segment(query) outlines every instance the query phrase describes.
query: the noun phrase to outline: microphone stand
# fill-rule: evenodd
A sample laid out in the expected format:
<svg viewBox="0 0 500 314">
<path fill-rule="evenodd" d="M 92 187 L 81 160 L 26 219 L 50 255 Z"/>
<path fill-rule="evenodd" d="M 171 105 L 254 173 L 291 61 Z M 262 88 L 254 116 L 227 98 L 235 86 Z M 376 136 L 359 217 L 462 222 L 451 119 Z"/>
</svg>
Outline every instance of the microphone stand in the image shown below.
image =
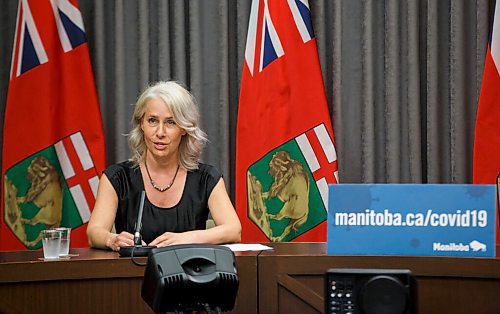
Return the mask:
<svg viewBox="0 0 500 314">
<path fill-rule="evenodd" d="M 135 227 L 134 238 L 134 246 L 129 246 L 121 247 L 119 251 L 120 256 L 132 257 L 137 256 L 147 256 L 151 250 L 157 246 L 142 246 L 142 239 L 140 232 L 142 228 L 142 221 L 143 211 L 145 199 L 145 191 L 141 191 L 141 197 L 138 215 Z"/>
<path fill-rule="evenodd" d="M 144 189 L 141 193 L 141 197 L 139 210 L 135 228 L 134 239 L 134 246 L 141 246 L 142 244 L 142 238 L 140 232 L 142 228 L 142 221 L 143 211 L 145 199 L 145 193 Z"/>
</svg>

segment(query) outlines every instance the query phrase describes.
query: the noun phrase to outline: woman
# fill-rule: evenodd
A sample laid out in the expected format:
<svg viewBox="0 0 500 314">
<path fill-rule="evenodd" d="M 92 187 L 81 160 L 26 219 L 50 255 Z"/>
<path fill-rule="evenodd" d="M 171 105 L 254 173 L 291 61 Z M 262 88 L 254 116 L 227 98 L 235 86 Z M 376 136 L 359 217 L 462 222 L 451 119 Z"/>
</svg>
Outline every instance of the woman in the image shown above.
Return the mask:
<svg viewBox="0 0 500 314">
<path fill-rule="evenodd" d="M 106 169 L 100 180 L 96 201 L 87 229 L 88 242 L 92 247 L 107 248 L 117 251 L 122 247 L 134 245 L 133 237 L 142 191 L 146 192 L 142 221 L 142 244 L 159 247 L 176 244 L 197 243 L 209 243 L 214 244 L 239 242 L 241 237 L 241 225 L 226 190 L 221 174 L 216 168 L 199 162 L 200 155 L 207 140 L 206 135 L 198 126 L 198 110 L 193 96 L 176 82 L 160 82 L 147 88 L 141 95 L 136 103 L 133 118 L 134 127 L 128 139 L 133 155 L 131 160 L 113 165 Z M 206 222 L 209 211 L 215 223 L 215 227 L 206 230 Z M 114 223 L 117 234 L 111 232 Z"/>
</svg>

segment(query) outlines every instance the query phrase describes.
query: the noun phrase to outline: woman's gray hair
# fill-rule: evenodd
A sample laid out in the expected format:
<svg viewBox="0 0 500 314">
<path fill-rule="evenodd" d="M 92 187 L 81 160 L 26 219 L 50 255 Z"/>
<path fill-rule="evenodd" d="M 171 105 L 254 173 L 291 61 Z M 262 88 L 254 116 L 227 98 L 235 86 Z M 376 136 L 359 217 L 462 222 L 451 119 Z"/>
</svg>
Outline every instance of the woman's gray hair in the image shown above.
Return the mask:
<svg viewBox="0 0 500 314">
<path fill-rule="evenodd" d="M 137 164 L 144 160 L 146 153 L 146 146 L 143 132 L 141 128 L 141 123 L 145 113 L 145 105 L 149 100 L 159 98 L 163 101 L 172 112 L 174 122 L 181 128 L 186 131 L 186 135 L 182 137 L 179 148 L 179 154 L 178 158 L 180 166 L 188 170 L 194 170 L 198 168 L 199 161 L 203 149 L 207 141 L 207 135 L 199 127 L 199 113 L 197 104 L 193 95 L 186 89 L 177 82 L 171 81 L 161 81 L 149 86 L 145 89 L 139 97 L 135 105 L 132 121 L 134 128 L 128 135 L 128 140 L 129 146 L 132 152 L 132 160 Z"/>
</svg>

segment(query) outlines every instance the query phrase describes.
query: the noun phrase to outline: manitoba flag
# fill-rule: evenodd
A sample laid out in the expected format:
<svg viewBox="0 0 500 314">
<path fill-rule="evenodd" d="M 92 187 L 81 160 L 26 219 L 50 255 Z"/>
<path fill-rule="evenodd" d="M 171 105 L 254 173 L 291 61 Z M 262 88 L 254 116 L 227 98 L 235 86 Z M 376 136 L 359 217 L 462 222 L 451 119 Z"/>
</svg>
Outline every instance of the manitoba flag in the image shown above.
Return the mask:
<svg viewBox="0 0 500 314">
<path fill-rule="evenodd" d="M 303 0 L 278 1 L 254 0 L 251 9 L 246 46 L 238 112 L 236 152 L 236 206 L 242 225 L 242 242 L 284 241 L 326 241 L 327 197 L 327 185 L 338 182 L 337 159 L 332 128 L 326 99 L 308 2 Z"/>
<path fill-rule="evenodd" d="M 473 170 L 473 182 L 479 184 L 495 184 L 500 171 L 500 68 L 500 9 L 498 1 L 495 7 L 492 30 L 487 50 L 482 83 L 476 119 L 474 147 Z M 497 243 L 500 243 L 500 229 L 497 215 Z"/>
<path fill-rule="evenodd" d="M 61 226 L 72 227 L 71 247 L 87 247 L 86 224 L 94 204 L 99 175 L 105 166 L 105 151 L 102 124 L 82 18 L 76 1 L 64 0 L 53 1 L 45 0 L 21 0 L 19 5 L 4 123 L 2 155 L 2 193 L 0 229 L 0 250 L 36 249 L 41 247 L 40 230 Z"/>
</svg>

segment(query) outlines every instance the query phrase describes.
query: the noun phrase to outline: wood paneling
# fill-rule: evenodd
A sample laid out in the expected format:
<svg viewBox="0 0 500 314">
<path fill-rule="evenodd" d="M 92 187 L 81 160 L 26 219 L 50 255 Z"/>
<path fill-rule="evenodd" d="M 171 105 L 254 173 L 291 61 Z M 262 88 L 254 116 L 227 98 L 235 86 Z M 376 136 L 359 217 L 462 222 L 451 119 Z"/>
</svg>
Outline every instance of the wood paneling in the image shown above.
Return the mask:
<svg viewBox="0 0 500 314">
<path fill-rule="evenodd" d="M 417 281 L 417 305 L 420 313 L 497 313 L 500 308 L 500 258 L 464 258 L 397 256 L 338 256 L 326 255 L 326 243 L 269 243 L 275 250 L 259 252 L 236 252 L 236 260 L 240 284 L 234 313 L 322 313 L 324 309 L 324 274 L 330 268 L 365 268 L 410 269 Z M 42 251 L 0 252 L 0 313 L 153 313 L 140 294 L 145 267 L 135 265 L 130 258 L 122 258 L 115 252 L 91 249 L 72 249 L 70 253 L 79 255 L 68 260 L 41 261 Z M 147 258 L 139 258 L 138 262 L 145 263 Z"/>
<path fill-rule="evenodd" d="M 42 256 L 42 251 L 0 252 L 0 313 L 152 313 L 151 309 L 143 300 L 141 296 L 142 279 L 144 274 L 145 267 L 135 265 L 130 258 L 119 257 L 117 253 L 109 251 L 90 249 L 72 249 L 70 253 L 77 255 L 68 260 L 46 261 L 39 260 Z M 233 313 L 257 313 L 257 252 L 252 252 L 235 253 L 240 282 L 239 291 Z M 146 263 L 147 258 L 137 258 L 138 263 Z"/>
<path fill-rule="evenodd" d="M 300 313 L 324 313 L 324 275 L 329 268 L 362 268 L 407 269 L 411 270 L 417 281 L 417 305 L 419 313 L 485 313 L 498 314 L 500 309 L 500 258 L 470 258 L 391 256 L 340 256 L 326 255 L 326 243 L 272 243 L 273 251 L 265 251 L 259 255 L 259 313 L 290 313 L 290 309 L 300 309 Z"/>
</svg>

